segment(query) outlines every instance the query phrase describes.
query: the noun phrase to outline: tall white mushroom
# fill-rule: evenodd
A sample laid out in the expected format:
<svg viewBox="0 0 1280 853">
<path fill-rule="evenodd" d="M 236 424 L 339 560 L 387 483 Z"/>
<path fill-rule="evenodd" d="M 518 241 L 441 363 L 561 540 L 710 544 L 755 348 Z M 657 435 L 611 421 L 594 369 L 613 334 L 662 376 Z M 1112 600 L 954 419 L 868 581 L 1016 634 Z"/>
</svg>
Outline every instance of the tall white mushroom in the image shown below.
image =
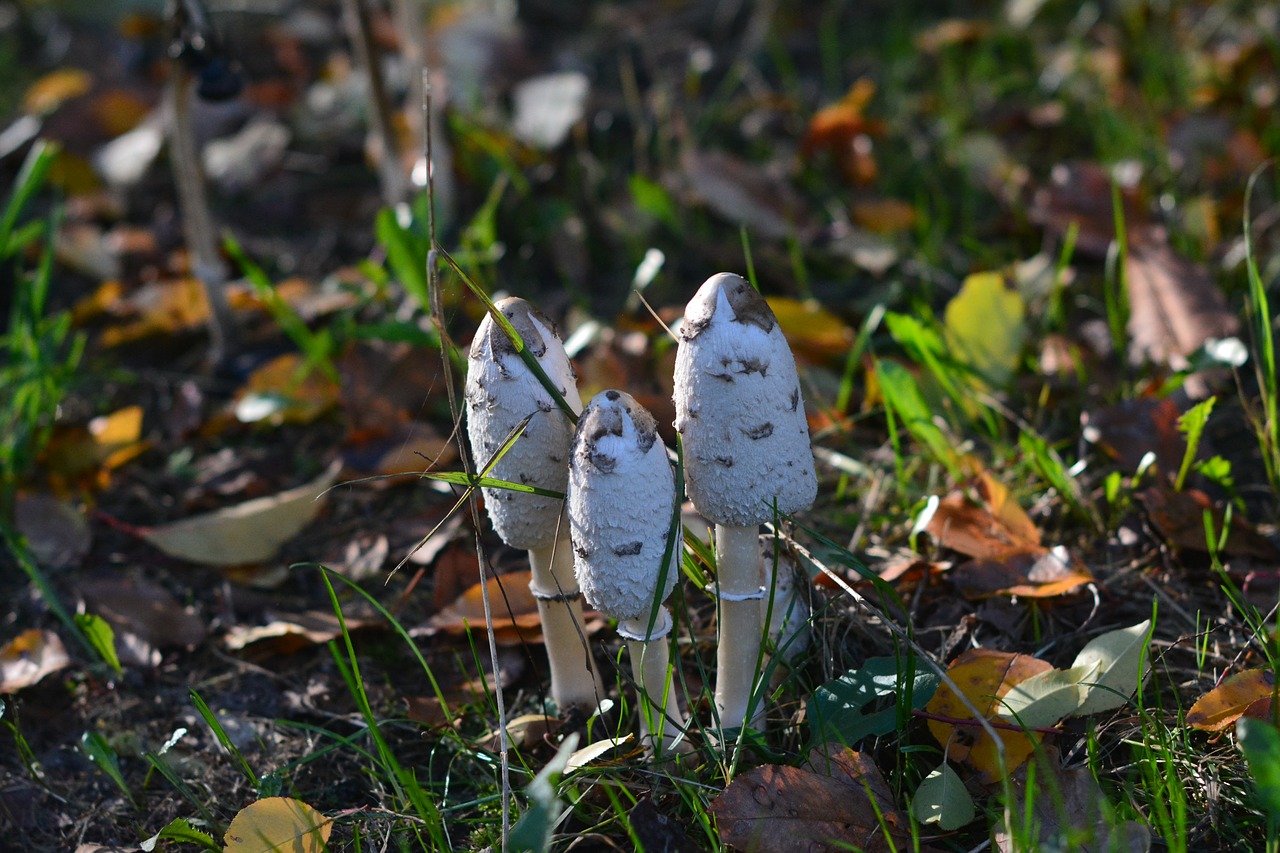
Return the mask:
<svg viewBox="0 0 1280 853">
<path fill-rule="evenodd" d="M 757 719 L 762 702 L 747 719 L 762 636 L 763 565 L 757 537 L 760 524 L 780 513 L 794 513 L 809 506 L 816 495 L 817 482 L 799 381 L 791 351 L 767 302 L 740 276 L 724 272 L 707 279 L 686 307 L 675 366 L 676 429 L 682 436 L 687 493 L 698 511 L 716 524 L 717 590 L 721 604 L 715 703 L 723 729 L 735 728 Z"/>
<path fill-rule="evenodd" d="M 573 441 L 569 473 L 568 505 L 577 576 L 587 600 L 602 613 L 619 620 L 618 632 L 626 639 L 641 705 L 641 738 L 658 754 L 669 751 L 680 739 L 681 727 L 671 671 L 667 636 L 673 626 L 670 614 L 661 603 L 671 593 L 679 572 L 680 542 L 669 542 L 676 499 L 674 476 L 663 444 L 658 440 L 655 418 L 628 394 L 611 389 L 594 396 L 581 417 Z"/>
<path fill-rule="evenodd" d="M 470 348 L 466 386 L 467 424 L 474 462 L 478 472 L 495 455 L 522 420 L 531 417 L 519 439 L 487 474 L 491 477 L 563 493 L 567 488 L 569 450 L 574 424 L 520 357 L 511 341 L 491 316 L 484 317 Z M 528 550 L 532 577 L 530 589 L 537 600 L 551 674 L 551 697 L 562 711 L 575 706 L 589 711 L 598 705 L 598 676 L 583 630 L 583 610 L 568 535 L 559 535 L 563 500 L 494 487 L 481 490 L 495 530 L 508 546 Z M 553 323 L 523 299 L 509 297 L 496 303 L 572 410 L 578 413 L 582 407 L 573 370 Z"/>
</svg>

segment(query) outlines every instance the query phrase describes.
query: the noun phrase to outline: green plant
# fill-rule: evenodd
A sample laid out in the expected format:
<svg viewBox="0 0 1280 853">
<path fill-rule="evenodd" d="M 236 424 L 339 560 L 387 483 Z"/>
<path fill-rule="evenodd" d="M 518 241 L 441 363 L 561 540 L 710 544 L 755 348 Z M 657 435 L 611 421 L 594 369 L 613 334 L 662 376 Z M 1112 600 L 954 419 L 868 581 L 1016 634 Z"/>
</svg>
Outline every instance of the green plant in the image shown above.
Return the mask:
<svg viewBox="0 0 1280 853">
<path fill-rule="evenodd" d="M 32 468 L 49 439 L 59 407 L 76 377 L 85 344 L 84 336 L 71 332 L 71 314 L 66 311 L 48 312 L 48 296 L 53 275 L 54 239 L 61 219 L 57 208 L 43 220 L 23 221 L 28 207 L 43 187 L 58 150 L 56 145 L 41 142 L 32 148 L 19 173 L 0 219 L 0 263 L 12 264 L 13 301 L 7 330 L 0 340 L 0 387 L 4 388 L 9 401 L 0 410 L 0 520 L 10 517 L 15 490 Z"/>
</svg>

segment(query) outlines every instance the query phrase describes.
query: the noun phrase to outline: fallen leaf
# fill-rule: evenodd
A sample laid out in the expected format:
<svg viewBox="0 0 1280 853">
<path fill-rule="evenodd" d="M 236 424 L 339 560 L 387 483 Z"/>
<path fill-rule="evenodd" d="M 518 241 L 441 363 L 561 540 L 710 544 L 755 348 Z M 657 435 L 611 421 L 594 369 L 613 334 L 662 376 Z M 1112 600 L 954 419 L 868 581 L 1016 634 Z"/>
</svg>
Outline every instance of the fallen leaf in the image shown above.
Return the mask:
<svg viewBox="0 0 1280 853">
<path fill-rule="evenodd" d="M 349 633 L 380 623 L 376 620 L 359 618 L 345 613 L 341 623 L 332 612 L 316 610 L 290 614 L 267 612 L 268 624 L 254 626 L 238 625 L 230 626 L 223 642 L 229 650 L 241 650 L 253 647 L 256 652 L 287 655 L 308 647 L 326 643 L 341 636 L 344 626 Z"/>
<path fill-rule="evenodd" d="M 782 179 L 771 176 L 762 166 L 745 161 L 723 152 L 697 152 L 690 149 L 681 160 L 682 176 L 694 195 L 720 216 L 737 225 L 745 226 L 752 237 L 758 239 L 784 239 L 797 231 L 797 220 L 802 206 L 795 190 Z"/>
<path fill-rule="evenodd" d="M 797 354 L 807 356 L 810 360 L 820 362 L 838 358 L 843 360 L 854 340 L 854 330 L 836 315 L 813 300 L 802 300 L 785 297 L 769 297 L 767 301 L 788 341 Z"/>
<path fill-rule="evenodd" d="M 804 853 L 827 849 L 856 849 L 874 853 L 901 847 L 907 839 L 903 818 L 893 807 L 893 797 L 874 763 L 858 753 L 845 749 L 835 755 L 810 757 L 810 769 L 769 764 L 738 775 L 712 804 L 722 842 L 750 853 Z M 883 820 L 889 836 L 880 826 Z"/>
<path fill-rule="evenodd" d="M 1097 446 L 1118 462 L 1122 472 L 1133 473 L 1138 469 L 1147 453 L 1154 453 L 1159 472 L 1170 477 L 1176 475 L 1186 450 L 1186 439 L 1176 426 L 1182 413 L 1177 404 L 1169 397 L 1159 399 L 1143 397 L 1084 413 L 1082 417 L 1083 433 L 1085 440 Z"/>
<path fill-rule="evenodd" d="M 89 611 L 105 618 L 117 634 L 117 643 L 126 662 L 136 665 L 151 665 L 158 662 L 158 654 L 151 651 L 160 648 L 193 648 L 202 642 L 207 630 L 204 622 L 190 607 L 184 607 L 162 587 L 147 581 L 123 578 L 81 580 L 77 587 Z"/>
<path fill-rule="evenodd" d="M 31 629 L 23 632 L 0 648 L 0 694 L 14 692 L 37 683 L 46 676 L 68 666 L 71 662 L 59 637 L 54 632 Z"/>
<path fill-rule="evenodd" d="M 992 23 L 976 19 L 948 18 L 922 30 L 916 37 L 915 42 L 918 49 L 925 53 L 935 53 L 948 46 L 977 42 L 986 37 L 992 30 Z"/>
<path fill-rule="evenodd" d="M 299 800 L 283 797 L 272 797 L 257 801 L 240 810 L 227 828 L 225 853 L 323 853 L 327 848 L 327 842 L 333 827 L 333 822 L 311 806 Z"/>
<path fill-rule="evenodd" d="M 1141 493 L 1140 500 L 1152 524 L 1163 539 L 1175 548 L 1204 552 L 1208 551 L 1204 518 L 1206 511 L 1210 515 L 1216 535 L 1220 536 L 1226 521 L 1225 510 L 1212 502 L 1207 495 L 1197 489 L 1188 489 L 1178 492 L 1169 487 L 1154 486 Z M 1276 546 L 1267 538 L 1259 533 L 1239 514 L 1233 514 L 1230 531 L 1225 543 L 1217 552 L 1222 555 L 1233 557 L 1249 557 L 1272 562 L 1280 559 Z"/>
<path fill-rule="evenodd" d="M 1165 242 L 1130 247 L 1125 260 L 1125 278 L 1130 311 L 1127 329 L 1129 334 L 1129 361 L 1135 364 L 1149 361 L 1178 370 L 1188 367 L 1188 357 L 1211 338 L 1219 339 L 1233 336 L 1239 332 L 1239 318 L 1230 309 L 1222 292 L 1206 269 L 1189 261 L 1178 254 Z"/>
<path fill-rule="evenodd" d="M 877 89 L 871 78 L 862 77 L 856 80 L 841 100 L 820 110 L 810 119 L 801 148 L 802 156 L 810 158 L 819 151 L 829 152 L 847 180 L 858 187 L 873 183 L 879 173 L 874 154 L 873 138 L 884 134 L 885 129 L 883 121 L 866 118 L 864 111 Z"/>
<path fill-rule="evenodd" d="M 1023 764 L 1044 736 L 1038 732 L 997 728 L 995 733 L 1004 744 L 1005 764 L 1001 766 L 1000 755 L 994 742 L 945 680 L 925 708 L 926 715 L 944 719 L 928 719 L 928 728 L 951 759 L 963 761 L 978 770 L 983 783 L 995 782 Z M 1017 684 L 1052 668 L 1049 663 L 1027 655 L 1014 654 L 987 649 L 972 649 L 961 655 L 948 669 L 947 675 L 974 707 L 987 719 L 994 720 L 1001 711 L 1001 700 Z"/>
<path fill-rule="evenodd" d="M 116 347 L 158 335 L 167 335 L 204 326 L 208 322 L 209 308 L 204 288 L 199 279 L 192 277 L 145 284 L 127 299 L 117 304 L 115 308 L 133 316 L 127 322 L 104 329 L 99 338 L 101 345 L 108 348 Z"/>
<path fill-rule="evenodd" d="M 571 755 L 566 765 L 565 772 L 570 773 L 587 766 L 606 753 L 625 746 L 636 738 L 633 734 L 629 733 L 622 737 L 602 739 L 585 747 L 580 748 Z"/>
<path fill-rule="evenodd" d="M 340 462 L 333 462 L 315 480 L 290 490 L 144 530 L 142 535 L 145 540 L 172 557 L 203 565 L 232 566 L 263 562 L 272 558 L 281 546 L 311 522 L 324 506 L 324 493 L 333 485 L 341 466 Z"/>
<path fill-rule="evenodd" d="M 945 332 L 953 357 L 976 372 L 980 378 L 999 388 L 1008 384 L 1019 366 L 1026 337 L 1025 306 L 1021 295 L 1016 288 L 1008 286 L 1002 273 L 985 272 L 970 275 L 964 280 L 960 292 L 948 302 L 945 311 Z"/>
<path fill-rule="evenodd" d="M 1086 690 L 1084 700 L 1072 716 L 1083 716 L 1123 707 L 1138 688 L 1140 681 L 1145 681 L 1151 671 L 1148 654 L 1150 619 L 1135 625 L 1103 634 L 1088 643 L 1077 656 L 1071 669 L 1083 668 L 1093 672 L 1081 681 Z"/>
<path fill-rule="evenodd" d="M 869 736 L 885 735 L 896 729 L 899 711 L 895 704 L 906 697 L 905 673 L 901 668 L 907 663 L 891 657 L 875 657 L 865 661 L 861 667 L 817 687 L 808 703 L 806 715 L 811 725 L 815 745 L 826 744 L 852 746 Z M 933 695 L 938 685 L 936 674 L 917 664 L 910 682 L 910 704 L 913 709 L 923 708 Z M 880 699 L 893 699 L 884 707 L 874 709 L 870 707 Z"/>
<path fill-rule="evenodd" d="M 93 87 L 94 79 L 89 72 L 78 68 L 61 68 L 47 73 L 34 82 L 24 94 L 22 107 L 24 112 L 31 115 L 48 115 L 54 112 L 64 103 L 87 94 Z"/>
<path fill-rule="evenodd" d="M 88 554 L 92 544 L 92 533 L 82 512 L 47 493 L 18 494 L 14 508 L 14 524 L 25 540 L 37 564 L 47 569 L 59 569 L 80 564 Z"/>
<path fill-rule="evenodd" d="M 494 632 L 499 644 L 515 645 L 525 642 L 541 642 L 541 623 L 536 600 L 529 588 L 532 574 L 528 571 L 519 571 L 490 578 L 486 584 L 492 612 Z M 439 632 L 461 634 L 473 629 L 485 630 L 484 593 L 481 584 L 475 584 L 429 620 L 428 629 L 431 633 Z"/>
<path fill-rule="evenodd" d="M 1213 732 L 1220 731 L 1233 724 L 1242 717 L 1265 719 L 1270 716 L 1272 702 L 1276 691 L 1275 673 L 1268 669 L 1251 669 L 1233 675 L 1200 697 L 1193 705 L 1186 717 L 1186 724 L 1193 728 Z"/>
<path fill-rule="evenodd" d="M 287 353 L 271 360 L 252 372 L 244 386 L 237 392 L 234 408 L 237 420 L 243 423 L 256 423 L 265 421 L 274 424 L 308 424 L 335 408 L 339 401 L 339 385 L 315 365 L 308 364 L 304 356 L 297 353 Z"/>
<path fill-rule="evenodd" d="M 1140 821 L 1118 821 L 1113 809 L 1088 767 L 1061 770 L 1056 750 L 1048 748 L 1045 760 L 1037 761 L 1034 790 L 1028 791 L 1028 767 L 1021 768 L 1009 779 L 1014 799 L 1009 807 L 1015 816 L 1027 815 L 1026 826 L 1030 827 L 1030 835 L 1019 832 L 1016 837 L 1010 836 L 1002 822 L 997 821 L 992 847 L 1000 853 L 1014 853 L 1027 850 L 1070 850 L 1076 853 L 1147 853 L 1151 845 L 1150 830 Z M 1019 818 L 1015 818 L 1020 829 L 1024 825 Z"/>
<path fill-rule="evenodd" d="M 1099 258 L 1106 256 L 1115 237 L 1115 220 L 1112 198 L 1113 172 L 1098 163 L 1081 161 L 1053 166 L 1049 183 L 1034 193 L 1027 212 L 1030 220 L 1045 227 L 1048 231 L 1060 238 L 1065 236 L 1073 225 L 1077 228 L 1076 253 Z M 1136 182 L 1115 182 L 1120 184 L 1122 207 L 1131 247 L 1150 239 L 1154 225 L 1148 218 L 1145 201 Z"/>
<path fill-rule="evenodd" d="M 953 831 L 966 825 L 976 817 L 974 802 L 960 778 L 950 766 L 945 762 L 932 771 L 918 787 L 911 804 L 912 815 L 923 824 L 936 823 L 943 831 Z"/>
<path fill-rule="evenodd" d="M 645 793 L 627 815 L 627 823 L 640 843 L 639 849 L 665 853 L 699 853 L 704 849 L 690 839 L 684 825 L 676 815 L 666 813 L 655 806 L 651 795 Z"/>
<path fill-rule="evenodd" d="M 1051 727 L 1078 710 L 1083 704 L 1087 691 L 1080 683 L 1095 674 L 1093 666 L 1080 666 L 1066 670 L 1052 669 L 1039 673 L 1015 685 L 1002 697 L 1000 715 L 1008 720 L 1030 728 Z"/>
<path fill-rule="evenodd" d="M 885 198 L 854 203 L 852 210 L 853 219 L 857 224 L 871 232 L 879 234 L 890 234 L 909 230 L 915 226 L 917 219 L 915 207 L 909 203 L 898 199 Z"/>
<path fill-rule="evenodd" d="M 940 501 L 937 509 L 925 529 L 940 545 L 974 558 L 998 560 L 1012 552 L 1038 549 L 1040 542 L 1039 532 L 1032 523 L 1030 527 L 1007 507 L 1007 497 L 996 493 L 989 481 L 985 488 L 1000 501 L 1000 515 L 972 501 L 960 490 L 953 491 Z"/>
</svg>

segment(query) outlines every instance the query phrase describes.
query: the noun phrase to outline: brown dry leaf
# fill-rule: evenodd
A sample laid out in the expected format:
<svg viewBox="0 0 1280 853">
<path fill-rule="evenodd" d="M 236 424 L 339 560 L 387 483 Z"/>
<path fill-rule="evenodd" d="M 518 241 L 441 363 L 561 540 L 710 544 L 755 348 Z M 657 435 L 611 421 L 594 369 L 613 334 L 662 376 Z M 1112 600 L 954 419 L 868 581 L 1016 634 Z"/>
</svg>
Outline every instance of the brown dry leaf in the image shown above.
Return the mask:
<svg viewBox="0 0 1280 853">
<path fill-rule="evenodd" d="M 267 625 L 253 626 L 236 625 L 228 629 L 224 642 L 228 649 L 235 650 L 251 649 L 256 653 L 267 653 L 285 655 L 292 654 L 305 648 L 326 643 L 341 636 L 344 622 L 348 633 L 379 624 L 376 620 L 356 618 L 345 614 L 341 623 L 333 613 L 326 611 L 308 611 L 294 614 L 272 613 L 267 614 L 271 620 Z"/>
<path fill-rule="evenodd" d="M 928 719 L 929 730 L 951 759 L 966 762 L 978 771 L 984 784 L 995 782 L 1023 764 L 1042 739 L 1043 734 L 998 727 L 995 732 L 1004 745 L 1006 765 L 1002 767 L 996 746 L 947 682 L 943 682 L 925 708 L 927 714 L 941 719 Z M 964 653 L 948 668 L 947 675 L 986 719 L 995 720 L 1003 708 L 999 700 L 1015 685 L 1035 675 L 1053 669 L 1049 663 L 1030 656 L 985 649 L 973 649 Z"/>
<path fill-rule="evenodd" d="M 873 762 L 848 748 L 829 757 L 819 754 L 811 756 L 809 768 L 768 765 L 738 775 L 711 805 L 723 842 L 749 853 L 807 853 L 830 850 L 855 849 L 872 852 L 899 849 L 908 841 L 904 819 L 894 807 L 890 790 Z M 891 836 L 886 839 L 882 821 Z"/>
<path fill-rule="evenodd" d="M 803 206 L 795 190 L 783 179 L 770 175 L 764 166 L 739 159 L 724 152 L 699 152 L 690 150 L 681 159 L 682 176 L 693 194 L 720 216 L 738 225 L 745 226 L 754 239 L 784 239 L 803 229 L 798 227 L 798 220 Z"/>
<path fill-rule="evenodd" d="M 989 508 L 976 504 L 960 490 L 954 491 L 942 499 L 926 530 L 942 546 L 979 559 L 998 559 L 1013 551 L 1039 548 L 1040 542 L 1039 531 L 1026 519 L 1011 509 L 1006 495 L 1001 494 L 989 481 L 984 488 L 997 499 L 1001 515 L 997 515 Z"/>
<path fill-rule="evenodd" d="M 1008 489 L 991 475 L 990 471 L 983 470 L 976 479 L 975 488 L 987 509 L 1018 541 L 1035 544 L 1040 542 L 1040 531 L 1026 512 L 1012 498 Z"/>
<path fill-rule="evenodd" d="M 1042 850 L 1070 849 L 1076 853 L 1147 853 L 1151 845 L 1150 831 L 1142 822 L 1130 820 L 1118 823 L 1108 820 L 1107 813 L 1113 813 L 1104 794 L 1088 767 L 1061 770 L 1056 750 L 1050 747 L 1046 749 L 1046 760 L 1037 762 L 1035 778 L 1037 790 L 1029 798 L 1027 790 L 1027 767 L 1020 768 L 1010 779 L 1015 801 L 1010 806 L 1015 816 L 1026 815 L 1028 798 L 1036 834 L 1031 837 L 1012 838 L 998 821 L 994 833 L 993 848 L 1001 853 L 1013 853 L 1029 849 Z"/>
<path fill-rule="evenodd" d="M 1215 732 L 1232 725 L 1243 716 L 1264 719 L 1269 717 L 1273 698 L 1276 690 L 1275 675 L 1272 671 L 1264 669 L 1252 669 L 1235 674 L 1199 698 L 1192 707 L 1186 718 L 1187 726 L 1201 730 Z"/>
<path fill-rule="evenodd" d="M 92 543 L 92 532 L 82 512 L 48 493 L 18 494 L 14 508 L 14 525 L 24 537 L 38 565 L 45 568 L 55 569 L 79 565 L 89 553 Z"/>
<path fill-rule="evenodd" d="M 341 467 L 340 462 L 334 462 L 316 479 L 293 489 L 144 530 L 142 537 L 170 556 L 200 564 L 220 566 L 234 566 L 263 562 L 272 558 L 280 547 L 312 521 L 325 505 L 324 494 L 333 484 Z"/>
<path fill-rule="evenodd" d="M 1029 598 L 1051 598 L 1068 593 L 1093 580 L 1092 575 L 1083 564 L 1068 553 L 1065 548 L 1058 546 L 1051 549 L 1037 548 L 1009 551 L 997 558 L 987 558 L 971 560 L 956 567 L 951 576 L 966 598 L 981 598 L 996 595 L 1008 595 Z"/>
<path fill-rule="evenodd" d="M 155 665 L 159 660 L 158 648 L 193 648 L 203 642 L 207 629 L 205 623 L 191 607 L 184 607 L 162 587 L 147 581 L 124 578 L 84 580 L 78 584 L 78 590 L 89 611 L 106 619 L 113 628 L 122 659 L 127 655 L 133 665 Z"/>
<path fill-rule="evenodd" d="M 1084 439 L 1096 445 L 1119 463 L 1122 471 L 1134 473 L 1148 452 L 1155 452 L 1158 469 L 1164 475 L 1171 477 L 1177 474 L 1186 449 L 1185 435 L 1178 430 L 1177 422 L 1182 413 L 1173 399 L 1140 398 L 1126 401 L 1099 410 L 1085 413 L 1082 418 Z"/>
<path fill-rule="evenodd" d="M 847 180 L 854 185 L 864 186 L 873 182 L 878 175 L 878 167 L 875 159 L 873 138 L 884 134 L 884 122 L 865 117 L 864 111 L 876 91 L 876 85 L 868 78 L 859 78 L 839 102 L 819 110 L 810 120 L 801 149 L 802 157 L 811 158 L 818 151 L 830 151 Z"/>
<path fill-rule="evenodd" d="M 354 438 L 390 431 L 393 425 L 420 415 L 432 399 L 443 391 L 444 384 L 439 353 L 426 347 L 375 341 L 360 341 L 345 349 L 336 364 L 342 380 L 342 405 Z"/>
<path fill-rule="evenodd" d="M 1098 258 L 1105 257 L 1115 237 L 1115 222 L 1112 200 L 1112 173 L 1102 165 L 1090 161 L 1056 165 L 1050 172 L 1050 183 L 1036 192 L 1028 209 L 1028 218 L 1059 237 L 1065 236 L 1072 224 L 1077 226 L 1076 252 Z M 1151 238 L 1154 226 L 1148 218 L 1141 193 L 1136 186 L 1121 186 L 1121 198 L 1130 246 L 1136 246 Z"/>
<path fill-rule="evenodd" d="M 15 692 L 36 683 L 48 675 L 64 668 L 71 662 L 59 637 L 54 632 L 29 629 L 0 647 L 0 694 Z"/>
<path fill-rule="evenodd" d="M 255 369 L 236 396 L 234 406 L 237 419 L 243 423 L 306 424 L 311 423 L 337 406 L 340 392 L 339 385 L 316 366 L 308 364 L 304 356 L 297 353 L 286 353 Z"/>
<path fill-rule="evenodd" d="M 1176 492 L 1170 487 L 1151 487 L 1141 494 L 1140 498 L 1151 522 L 1163 539 L 1175 548 L 1204 552 L 1208 551 L 1204 518 L 1205 511 L 1210 513 L 1215 531 L 1220 535 L 1225 523 L 1225 511 L 1211 501 L 1203 492 L 1193 489 Z M 1280 556 L 1271 541 L 1260 534 L 1239 514 L 1233 514 L 1230 535 L 1219 553 L 1231 557 L 1250 557 L 1275 562 Z"/>
<path fill-rule="evenodd" d="M 943 48 L 952 45 L 974 43 L 984 38 L 992 31 L 992 24 L 985 20 L 950 18 L 942 21 L 924 30 L 916 36 L 916 47 L 924 53 L 936 53 Z"/>
<path fill-rule="evenodd" d="M 528 571 L 519 571 L 491 578 L 486 584 L 492 611 L 494 631 L 499 644 L 514 645 L 524 642 L 541 642 L 541 624 L 536 600 L 529 588 L 532 574 Z M 430 619 L 427 629 L 432 633 L 462 634 L 471 629 L 484 630 L 485 621 L 482 586 L 478 583 L 465 591 L 461 596 Z"/>
<path fill-rule="evenodd" d="M 874 233 L 889 234 L 908 230 L 914 227 L 917 217 L 915 207 L 909 203 L 898 199 L 886 198 L 856 202 L 852 208 L 852 215 L 855 222 L 862 227 Z"/>
<path fill-rule="evenodd" d="M 1166 242 L 1131 246 L 1125 261 L 1125 274 L 1130 310 L 1128 325 L 1130 362 L 1136 364 L 1148 361 L 1178 369 L 1186 368 L 1189 356 L 1209 339 L 1231 337 L 1239 332 L 1239 319 L 1229 308 L 1222 293 L 1206 269 L 1178 255 Z"/>
</svg>

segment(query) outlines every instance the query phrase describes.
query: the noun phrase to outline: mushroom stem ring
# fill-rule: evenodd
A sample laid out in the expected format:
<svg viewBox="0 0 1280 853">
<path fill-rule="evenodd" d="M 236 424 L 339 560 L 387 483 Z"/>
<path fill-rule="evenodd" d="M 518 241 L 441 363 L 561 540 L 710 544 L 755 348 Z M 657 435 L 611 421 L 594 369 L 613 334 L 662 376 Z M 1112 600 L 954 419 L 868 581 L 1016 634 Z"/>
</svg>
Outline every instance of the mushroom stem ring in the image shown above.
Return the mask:
<svg viewBox="0 0 1280 853">
<path fill-rule="evenodd" d="M 619 620 L 617 627 L 617 634 L 624 639 L 642 642 L 648 642 L 662 638 L 668 635 L 673 627 L 673 620 L 666 607 L 660 607 L 658 611 L 658 617 L 651 631 L 647 630 L 648 626 L 648 619 L 642 618 Z"/>
<path fill-rule="evenodd" d="M 735 593 L 727 592 L 719 588 L 718 584 L 713 583 L 706 586 L 704 591 L 712 595 L 717 595 L 721 601 L 736 602 L 764 599 L 766 592 L 766 588 L 762 585 L 753 591 L 740 593 Z"/>
<path fill-rule="evenodd" d="M 536 583 L 531 581 L 529 588 L 531 593 L 535 599 L 539 601 L 558 602 L 572 602 L 580 599 L 582 595 L 580 590 L 566 591 L 549 591 L 544 588 L 537 586 Z"/>
</svg>

